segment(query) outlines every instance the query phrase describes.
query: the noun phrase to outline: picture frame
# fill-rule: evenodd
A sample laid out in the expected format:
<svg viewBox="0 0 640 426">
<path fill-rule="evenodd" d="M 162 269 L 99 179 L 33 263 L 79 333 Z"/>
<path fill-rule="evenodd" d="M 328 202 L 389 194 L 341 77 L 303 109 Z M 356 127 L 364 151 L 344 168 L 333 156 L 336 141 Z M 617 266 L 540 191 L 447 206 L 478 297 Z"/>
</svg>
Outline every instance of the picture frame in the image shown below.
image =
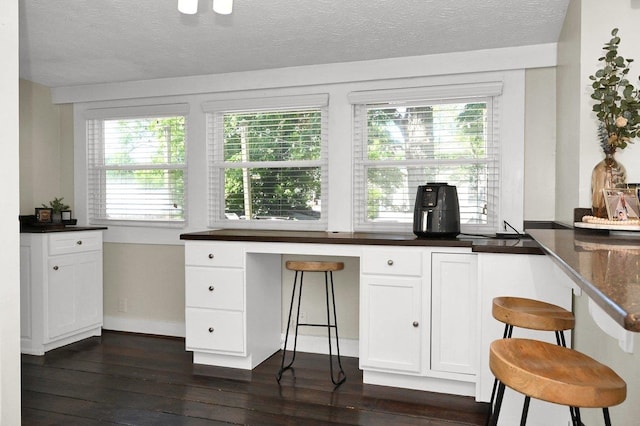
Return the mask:
<svg viewBox="0 0 640 426">
<path fill-rule="evenodd" d="M 61 212 L 61 219 L 63 222 L 68 221 L 70 221 L 72 218 L 72 211 L 70 210 L 64 210 L 62 211 Z"/>
<path fill-rule="evenodd" d="M 609 220 L 622 221 L 640 219 L 640 206 L 637 188 L 604 188 L 603 192 Z"/>
<path fill-rule="evenodd" d="M 51 208 L 35 208 L 35 212 L 36 220 L 37 223 L 52 223 L 53 219 L 53 209 Z"/>
</svg>

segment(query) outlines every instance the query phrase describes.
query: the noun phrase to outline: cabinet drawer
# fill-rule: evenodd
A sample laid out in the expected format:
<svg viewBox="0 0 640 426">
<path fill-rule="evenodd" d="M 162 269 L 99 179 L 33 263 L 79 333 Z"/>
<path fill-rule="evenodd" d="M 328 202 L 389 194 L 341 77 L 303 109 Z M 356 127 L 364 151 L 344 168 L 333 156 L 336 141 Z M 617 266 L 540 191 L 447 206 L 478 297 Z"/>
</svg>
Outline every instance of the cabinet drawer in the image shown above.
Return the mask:
<svg viewBox="0 0 640 426">
<path fill-rule="evenodd" d="M 48 240 L 49 248 L 49 255 L 69 254 L 98 250 L 102 250 L 102 231 L 96 231 L 84 232 L 80 231 L 74 231 L 70 232 L 63 232 L 51 233 Z"/>
<path fill-rule="evenodd" d="M 243 313 L 239 312 L 192 308 L 187 308 L 185 313 L 186 329 L 186 346 L 187 350 L 203 350 L 242 353 L 244 350 L 244 338 Z"/>
<path fill-rule="evenodd" d="M 242 311 L 244 298 L 243 273 L 243 269 L 208 268 L 202 267 L 186 267 L 186 291 L 185 298 L 187 307 L 218 308 Z"/>
<path fill-rule="evenodd" d="M 401 275 L 412 276 L 420 276 L 422 273 L 422 250 L 419 250 L 395 248 L 396 249 L 368 249 L 364 251 L 361 260 L 362 272 L 366 274 Z"/>
<path fill-rule="evenodd" d="M 189 242 L 185 244 L 185 261 L 186 265 L 205 266 L 239 267 L 243 267 L 243 251 L 241 246 L 233 244 L 201 243 Z"/>
</svg>

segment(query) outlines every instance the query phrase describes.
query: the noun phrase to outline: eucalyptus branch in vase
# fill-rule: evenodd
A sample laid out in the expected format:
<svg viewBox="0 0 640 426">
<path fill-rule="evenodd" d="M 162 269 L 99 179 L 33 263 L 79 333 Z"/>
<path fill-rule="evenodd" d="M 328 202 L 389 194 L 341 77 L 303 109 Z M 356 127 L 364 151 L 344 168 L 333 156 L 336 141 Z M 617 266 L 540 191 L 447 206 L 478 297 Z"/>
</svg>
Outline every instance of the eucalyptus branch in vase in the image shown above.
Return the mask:
<svg viewBox="0 0 640 426">
<path fill-rule="evenodd" d="M 612 39 L 603 46 L 604 55 L 597 60 L 602 63 L 602 68 L 598 69 L 594 75 L 589 76 L 593 90 L 591 97 L 595 102 L 592 108 L 599 120 L 598 135 L 601 147 L 606 157 L 594 167 L 591 180 L 592 200 L 592 212 L 595 217 L 614 219 L 606 207 L 605 193 L 608 189 L 626 186 L 626 169 L 614 157 L 615 152 L 626 148 L 640 133 L 640 93 L 627 78 L 633 59 L 626 59 L 617 53 L 621 40 L 618 34 L 618 29 L 614 28 L 611 32 Z"/>
<path fill-rule="evenodd" d="M 612 39 L 604 45 L 605 56 L 599 58 L 599 62 L 603 62 L 603 67 L 597 70 L 595 74 L 588 77 L 592 82 L 593 92 L 590 97 L 596 101 L 592 108 L 600 122 L 599 129 L 600 144 L 605 153 L 612 154 L 618 149 L 624 149 L 637 138 L 640 128 L 640 93 L 627 78 L 633 59 L 626 59 L 618 54 L 618 50 L 621 40 L 618 35 L 618 29 L 614 28 L 611 33 Z"/>
</svg>

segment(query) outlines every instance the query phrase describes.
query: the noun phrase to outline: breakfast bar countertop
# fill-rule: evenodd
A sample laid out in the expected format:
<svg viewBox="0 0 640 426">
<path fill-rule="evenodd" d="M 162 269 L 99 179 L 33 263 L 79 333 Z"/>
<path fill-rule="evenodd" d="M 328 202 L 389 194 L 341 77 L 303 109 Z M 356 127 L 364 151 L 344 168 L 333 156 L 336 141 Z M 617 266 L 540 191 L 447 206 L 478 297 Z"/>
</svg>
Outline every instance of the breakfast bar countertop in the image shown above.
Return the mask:
<svg viewBox="0 0 640 426">
<path fill-rule="evenodd" d="M 576 229 L 532 229 L 527 231 L 554 260 L 589 297 L 612 318 L 625 329 L 634 332 L 640 332 L 640 233 L 636 236 L 613 232 Z"/>
</svg>

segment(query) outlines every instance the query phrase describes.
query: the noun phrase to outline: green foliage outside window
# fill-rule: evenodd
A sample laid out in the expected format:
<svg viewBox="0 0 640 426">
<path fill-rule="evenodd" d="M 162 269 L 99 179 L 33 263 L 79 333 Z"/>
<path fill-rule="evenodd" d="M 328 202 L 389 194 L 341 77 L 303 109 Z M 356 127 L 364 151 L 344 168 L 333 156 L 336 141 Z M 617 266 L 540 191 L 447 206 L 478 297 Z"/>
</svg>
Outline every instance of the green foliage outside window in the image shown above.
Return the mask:
<svg viewBox="0 0 640 426">
<path fill-rule="evenodd" d="M 225 170 L 225 213 L 231 213 L 250 219 L 319 219 L 319 210 L 313 206 L 321 196 L 321 172 L 319 167 L 313 166 L 305 167 L 303 162 L 318 161 L 321 155 L 321 113 L 317 111 L 292 111 L 290 112 L 270 112 L 228 113 L 224 115 L 224 159 L 227 166 Z M 302 165 L 293 167 L 293 163 Z"/>
</svg>

